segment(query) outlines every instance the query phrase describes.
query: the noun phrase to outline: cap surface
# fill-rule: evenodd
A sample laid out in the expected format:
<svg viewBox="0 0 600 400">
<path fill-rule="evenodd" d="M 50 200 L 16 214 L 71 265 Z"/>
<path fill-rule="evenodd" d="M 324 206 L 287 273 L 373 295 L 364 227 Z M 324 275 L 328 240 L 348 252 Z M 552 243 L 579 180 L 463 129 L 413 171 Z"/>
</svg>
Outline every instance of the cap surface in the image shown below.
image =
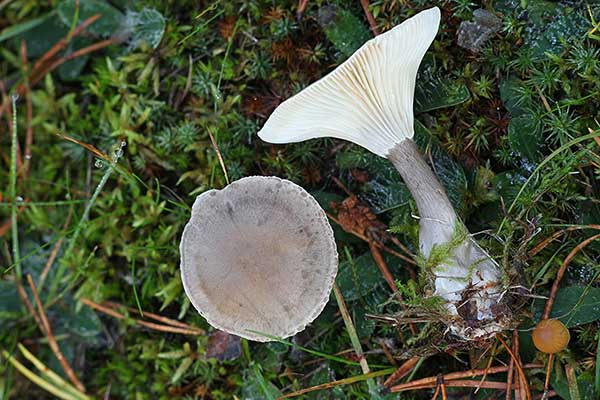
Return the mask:
<svg viewBox="0 0 600 400">
<path fill-rule="evenodd" d="M 385 157 L 394 145 L 413 136 L 413 103 L 416 75 L 423 56 L 437 34 L 440 21 L 440 10 L 436 7 L 421 12 L 387 32 L 367 42 L 347 60 L 332 72 L 281 104 L 271 115 L 258 135 L 264 141 L 272 143 L 291 143 L 319 137 L 333 137 L 351 141 L 381 156 Z"/>
<path fill-rule="evenodd" d="M 273 340 L 260 333 L 283 338 L 291 336 L 302 330 L 319 315 L 328 300 L 337 270 L 338 258 L 333 232 L 324 212 L 314 198 L 298 185 L 276 177 L 253 176 L 241 179 L 220 190 L 211 190 L 198 196 L 193 206 L 191 219 L 185 227 L 180 247 L 182 282 L 187 295 L 196 309 L 214 327 L 251 340 L 262 341 Z"/>
</svg>

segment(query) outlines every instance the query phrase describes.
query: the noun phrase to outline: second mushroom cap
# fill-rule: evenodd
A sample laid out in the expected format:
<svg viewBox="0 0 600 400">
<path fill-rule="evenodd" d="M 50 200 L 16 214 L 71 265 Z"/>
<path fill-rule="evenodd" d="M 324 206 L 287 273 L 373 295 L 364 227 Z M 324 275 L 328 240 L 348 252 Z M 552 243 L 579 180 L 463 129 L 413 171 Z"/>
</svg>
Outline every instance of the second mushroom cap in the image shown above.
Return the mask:
<svg viewBox="0 0 600 400">
<path fill-rule="evenodd" d="M 328 299 L 337 270 L 337 252 L 332 230 L 324 212 L 314 198 L 298 185 L 280 178 L 255 176 L 237 180 L 222 190 L 211 190 L 197 197 L 192 210 L 192 216 L 184 231 L 181 246 L 181 269 L 183 286 L 192 303 L 211 325 L 230 333 L 256 341 L 269 341 L 269 336 L 288 337 L 302 330 L 319 315 Z"/>
</svg>

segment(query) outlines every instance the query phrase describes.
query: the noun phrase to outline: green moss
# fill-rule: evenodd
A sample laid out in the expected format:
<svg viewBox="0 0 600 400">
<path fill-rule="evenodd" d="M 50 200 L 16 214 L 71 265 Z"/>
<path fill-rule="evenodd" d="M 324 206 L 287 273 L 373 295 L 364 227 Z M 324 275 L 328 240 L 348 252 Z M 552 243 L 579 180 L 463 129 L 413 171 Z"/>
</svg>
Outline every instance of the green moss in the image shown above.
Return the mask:
<svg viewBox="0 0 600 400">
<path fill-rule="evenodd" d="M 420 266 L 423 271 L 430 272 L 447 261 L 452 259 L 454 250 L 457 248 L 467 240 L 469 236 L 467 229 L 461 221 L 456 220 L 454 230 L 450 239 L 448 242 L 441 244 L 434 244 L 431 249 L 429 256 L 426 258 L 424 255 L 420 254 L 416 257 L 418 265 Z"/>
</svg>

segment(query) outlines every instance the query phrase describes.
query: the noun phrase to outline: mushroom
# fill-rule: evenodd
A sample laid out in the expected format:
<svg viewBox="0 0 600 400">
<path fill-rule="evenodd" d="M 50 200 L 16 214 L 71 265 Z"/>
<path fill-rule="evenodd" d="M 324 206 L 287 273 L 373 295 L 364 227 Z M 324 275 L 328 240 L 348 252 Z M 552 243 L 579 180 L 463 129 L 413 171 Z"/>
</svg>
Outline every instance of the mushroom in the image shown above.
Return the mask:
<svg viewBox="0 0 600 400">
<path fill-rule="evenodd" d="M 501 301 L 500 270 L 497 264 L 475 241 L 463 225 L 452 206 L 443 188 L 413 140 L 413 102 L 417 71 L 424 54 L 436 36 L 440 21 L 440 10 L 435 7 L 421 12 L 385 33 L 368 41 L 347 60 L 333 71 L 284 102 L 272 113 L 258 134 L 262 140 L 272 143 L 291 143 L 319 137 L 333 137 L 348 140 L 390 160 L 399 172 L 417 204 L 420 220 L 419 245 L 421 254 L 428 260 L 426 271 L 435 295 L 443 299 L 449 315 L 447 322 L 451 332 L 464 340 L 485 339 L 506 328 L 509 322 L 503 307 L 497 307 Z"/>
<path fill-rule="evenodd" d="M 200 314 L 213 326 L 221 330 L 255 341 L 268 341 L 276 337 L 283 338 L 291 336 L 302 330 L 320 314 L 328 299 L 337 270 L 338 257 L 332 229 L 324 212 L 314 198 L 299 186 L 289 181 L 275 177 L 252 176 L 235 181 L 223 189 L 206 191 L 197 197 L 193 206 L 191 218 L 184 230 L 180 246 L 182 283 L 187 296 Z"/>
<path fill-rule="evenodd" d="M 570 340 L 570 333 L 566 326 L 559 319 L 543 319 L 537 324 L 532 333 L 532 339 L 535 346 L 541 352 L 549 354 L 554 354 L 562 351 L 567 348 Z"/>
</svg>

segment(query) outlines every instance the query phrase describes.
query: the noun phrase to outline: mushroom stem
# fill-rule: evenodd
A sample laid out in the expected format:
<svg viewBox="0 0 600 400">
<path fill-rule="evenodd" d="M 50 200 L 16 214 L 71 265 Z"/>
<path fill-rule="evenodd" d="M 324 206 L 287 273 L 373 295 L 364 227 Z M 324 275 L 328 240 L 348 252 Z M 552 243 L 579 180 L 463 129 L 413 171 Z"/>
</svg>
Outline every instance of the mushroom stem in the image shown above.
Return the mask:
<svg viewBox="0 0 600 400">
<path fill-rule="evenodd" d="M 497 264 L 474 240 L 458 217 L 441 184 L 425 160 L 414 141 L 408 138 L 396 144 L 389 152 L 387 157 L 399 172 L 416 202 L 420 219 L 419 243 L 420 251 L 426 261 L 424 266 L 434 287 L 436 295 L 445 300 L 445 305 L 451 316 L 450 330 L 456 335 L 467 340 L 485 339 L 504 329 L 506 324 L 498 314 L 500 296 L 500 272 Z"/>
<path fill-rule="evenodd" d="M 435 243 L 443 243 L 448 241 L 454 229 L 457 216 L 441 184 L 427 163 L 414 141 L 407 138 L 396 145 L 390 150 L 387 157 L 399 172 L 417 204 L 422 225 L 428 226 L 434 223 L 439 227 L 441 236 L 430 245 L 426 252 L 429 253 L 430 247 Z"/>
</svg>

